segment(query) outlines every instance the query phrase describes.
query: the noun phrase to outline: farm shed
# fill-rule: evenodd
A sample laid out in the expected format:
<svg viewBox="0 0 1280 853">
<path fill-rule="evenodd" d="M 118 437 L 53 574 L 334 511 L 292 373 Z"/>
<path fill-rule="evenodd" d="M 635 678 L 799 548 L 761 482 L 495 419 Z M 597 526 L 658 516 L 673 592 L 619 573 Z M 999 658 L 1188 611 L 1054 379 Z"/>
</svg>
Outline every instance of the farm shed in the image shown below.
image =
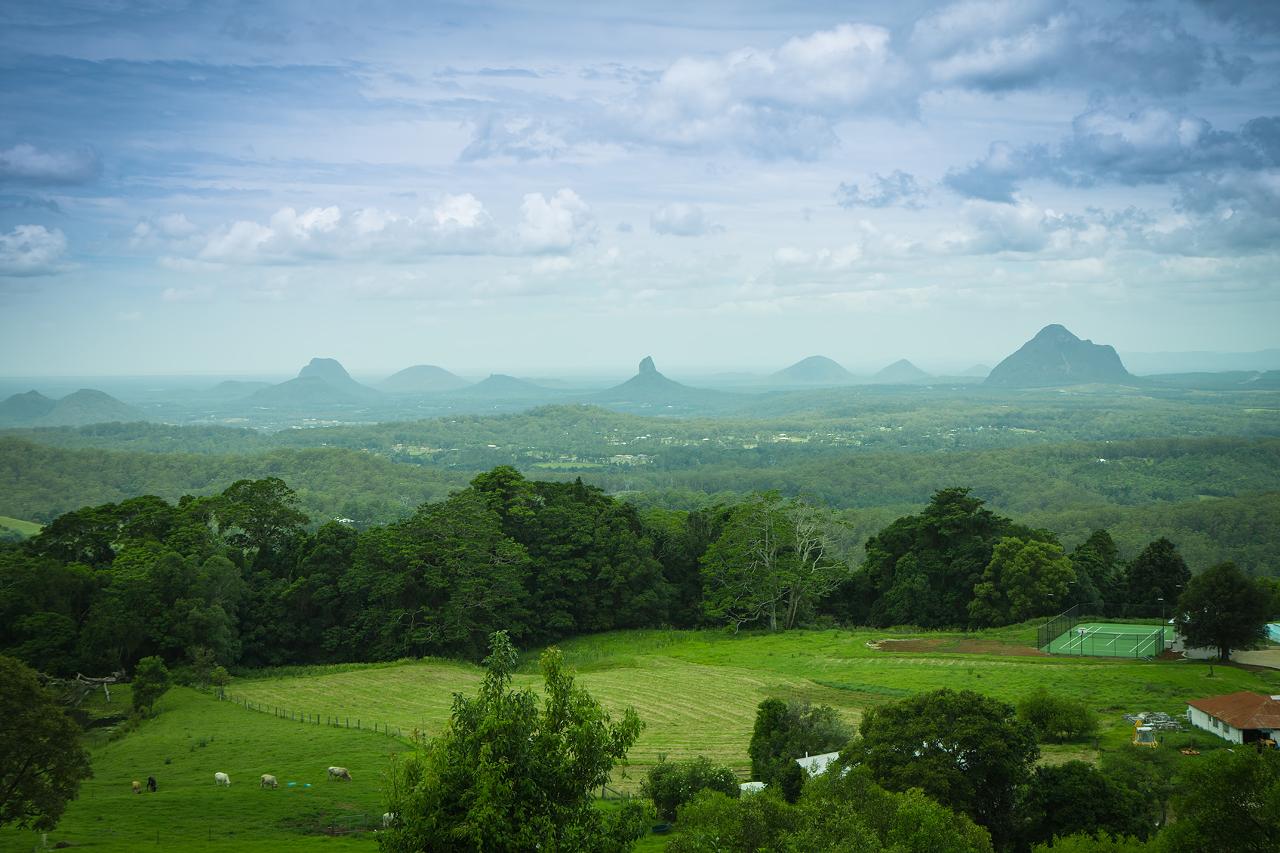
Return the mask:
<svg viewBox="0 0 1280 853">
<path fill-rule="evenodd" d="M 802 758 L 794 759 L 807 773 L 809 777 L 815 777 L 825 773 L 829 765 L 835 761 L 839 756 L 839 752 L 831 752 L 812 756 L 807 754 Z"/>
<path fill-rule="evenodd" d="M 1273 732 L 1280 736 L 1280 696 L 1269 696 L 1246 691 L 1188 701 L 1188 718 L 1192 725 L 1235 743 L 1253 743 L 1262 739 L 1275 739 Z"/>
</svg>

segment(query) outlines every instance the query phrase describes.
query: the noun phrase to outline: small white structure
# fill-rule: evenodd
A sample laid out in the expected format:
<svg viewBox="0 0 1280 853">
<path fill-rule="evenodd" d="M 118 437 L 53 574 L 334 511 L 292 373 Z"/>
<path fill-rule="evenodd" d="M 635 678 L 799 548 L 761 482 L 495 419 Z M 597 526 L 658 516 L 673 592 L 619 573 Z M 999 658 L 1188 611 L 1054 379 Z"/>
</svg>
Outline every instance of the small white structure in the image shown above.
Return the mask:
<svg viewBox="0 0 1280 853">
<path fill-rule="evenodd" d="M 811 756 L 807 754 L 802 758 L 794 759 L 807 773 L 810 778 L 824 774 L 828 768 L 839 756 L 839 752 L 830 752 L 822 754 Z"/>
<path fill-rule="evenodd" d="M 739 784 L 740 795 L 757 794 L 765 790 L 767 783 L 756 781 L 748 781 Z"/>
<path fill-rule="evenodd" d="M 1276 740 L 1280 735 L 1280 696 L 1269 696 L 1248 691 L 1234 693 L 1202 699 L 1188 701 L 1188 718 L 1191 724 L 1231 742 L 1241 744 L 1252 743 L 1264 739 Z"/>
</svg>

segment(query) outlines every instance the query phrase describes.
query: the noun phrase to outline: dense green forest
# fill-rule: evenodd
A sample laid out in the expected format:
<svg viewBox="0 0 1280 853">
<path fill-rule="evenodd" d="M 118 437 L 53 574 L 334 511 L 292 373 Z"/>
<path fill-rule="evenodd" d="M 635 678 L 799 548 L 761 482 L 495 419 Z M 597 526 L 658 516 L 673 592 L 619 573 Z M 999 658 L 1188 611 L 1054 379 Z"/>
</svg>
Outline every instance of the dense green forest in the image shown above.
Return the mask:
<svg viewBox="0 0 1280 853">
<path fill-rule="evenodd" d="M 502 629 L 527 646 L 618 628 L 719 625 L 784 630 L 825 620 L 854 624 L 942 627 L 1002 625 L 1057 611 L 1072 602 L 1124 610 L 1176 597 L 1192 575 L 1173 542 L 1156 538 L 1128 561 L 1105 530 L 1098 530 L 1069 552 L 1054 533 L 1003 517 L 964 488 L 942 489 L 917 513 L 896 518 L 855 548 L 858 537 L 837 511 L 818 503 L 765 491 L 692 511 L 637 507 L 582 482 L 533 481 L 504 465 L 480 474 L 442 501 L 424 503 L 401 521 L 363 528 L 335 521 L 313 525 L 292 489 L 277 477 L 239 480 L 217 494 L 168 501 L 150 494 L 61 514 L 24 543 L 0 543 L 0 650 L 54 674 L 129 667 L 150 654 L 175 664 L 200 660 L 253 666 L 443 655 L 477 656 L 491 631 Z"/>
</svg>

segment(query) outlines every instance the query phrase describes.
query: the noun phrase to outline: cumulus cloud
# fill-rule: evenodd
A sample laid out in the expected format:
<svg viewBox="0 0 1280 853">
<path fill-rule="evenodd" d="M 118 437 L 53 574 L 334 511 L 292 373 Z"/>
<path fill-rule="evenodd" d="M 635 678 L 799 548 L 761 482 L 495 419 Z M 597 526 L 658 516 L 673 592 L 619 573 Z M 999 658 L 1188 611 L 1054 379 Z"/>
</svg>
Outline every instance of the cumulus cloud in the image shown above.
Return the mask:
<svg viewBox="0 0 1280 853">
<path fill-rule="evenodd" d="M 60 150 L 39 149 L 29 144 L 22 143 L 0 152 L 0 182 L 39 185 L 70 185 L 86 183 L 96 179 L 101 171 L 98 155 L 92 149 Z"/>
<path fill-rule="evenodd" d="M 521 209 L 522 218 L 517 231 L 520 247 L 526 251 L 537 253 L 550 253 L 567 252 L 579 245 L 593 243 L 596 239 L 598 231 L 596 220 L 588 205 L 573 190 L 564 188 L 548 199 L 539 193 L 525 194 Z"/>
<path fill-rule="evenodd" d="M 654 211 L 650 217 L 650 227 L 657 234 L 677 236 L 701 236 L 716 230 L 721 230 L 719 226 L 713 224 L 699 205 L 680 202 L 674 202 L 665 205 Z"/>
<path fill-rule="evenodd" d="M 1196 175 L 1233 170 L 1251 171 L 1280 166 L 1280 117 L 1259 117 L 1245 123 L 1238 131 L 1217 131 L 1204 119 L 1160 107 L 1150 107 L 1126 115 L 1100 109 L 1088 111 L 1073 119 L 1071 134 L 1053 146 L 1037 145 L 1014 146 L 1004 142 L 993 142 L 985 156 L 963 168 L 949 170 L 943 183 L 963 196 L 1011 203 L 1021 181 L 1044 178 L 1067 186 L 1087 186 L 1102 182 L 1126 185 L 1159 184 Z"/>
<path fill-rule="evenodd" d="M 58 229 L 50 230 L 41 225 L 27 224 L 17 226 L 9 233 L 0 233 L 0 276 L 20 277 L 46 275 L 58 272 L 64 267 L 62 260 L 67 250 L 66 236 Z"/>
<path fill-rule="evenodd" d="M 837 204 L 845 208 L 865 207 L 880 208 L 895 206 L 918 209 L 927 193 L 918 183 L 913 175 L 899 170 L 895 171 L 888 175 L 873 174 L 866 184 L 841 183 L 836 192 Z"/>
<path fill-rule="evenodd" d="M 183 213 L 175 213 L 146 219 L 138 222 L 135 226 L 130 237 L 130 247 L 135 249 L 156 248 L 168 248 L 178 244 L 185 243 L 199 236 L 199 229 Z"/>
</svg>

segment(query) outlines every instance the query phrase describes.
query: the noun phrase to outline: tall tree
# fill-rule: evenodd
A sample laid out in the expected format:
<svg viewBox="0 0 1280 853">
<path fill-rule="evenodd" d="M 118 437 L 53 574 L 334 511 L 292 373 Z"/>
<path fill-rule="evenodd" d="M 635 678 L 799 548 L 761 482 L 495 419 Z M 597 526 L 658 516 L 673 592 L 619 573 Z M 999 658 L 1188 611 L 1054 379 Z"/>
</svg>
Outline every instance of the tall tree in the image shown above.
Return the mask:
<svg viewBox="0 0 1280 853">
<path fill-rule="evenodd" d="M 1157 608 L 1167 612 L 1172 609 L 1178 597 L 1191 577 L 1188 567 L 1173 542 L 1163 537 L 1150 543 L 1130 564 L 1128 570 L 1128 604 L 1144 608 L 1150 612 L 1138 615 L 1151 615 Z"/>
<path fill-rule="evenodd" d="M 978 625 L 1000 625 L 1023 621 L 1030 617 L 1063 610 L 1069 587 L 1076 577 L 1070 562 L 1057 544 L 1038 541 L 1024 541 L 1015 537 L 1004 537 L 996 544 L 991 560 L 984 571 L 981 582 L 974 586 L 973 598 L 968 607 L 971 619 Z"/>
<path fill-rule="evenodd" d="M 1272 853 L 1280 848 L 1280 751 L 1267 750 L 1260 753 L 1250 749 L 1238 751 L 1220 750 L 1195 763 L 1186 765 L 1179 794 L 1173 800 L 1173 809 L 1178 818 L 1161 833 L 1162 848 L 1170 853 L 1199 853 L 1203 851 L 1228 849 L 1242 853 Z"/>
<path fill-rule="evenodd" d="M 503 631 L 493 634 L 484 679 L 474 699 L 456 694 L 450 721 L 445 731 L 393 768 L 387 809 L 399 818 L 380 838 L 383 851 L 573 850 L 626 851 L 647 828 L 639 802 L 609 816 L 592 806 L 591 791 L 607 781 L 614 764 L 623 760 L 642 729 L 642 723 L 630 707 L 616 723 L 567 671 L 557 650 L 544 651 L 541 662 L 544 685 L 542 706 L 533 690 L 515 690 L 510 681 L 519 656 Z"/>
<path fill-rule="evenodd" d="M 891 790 L 902 791 L 916 788 L 945 805 L 969 816 L 989 830 L 998 848 L 1012 840 L 1016 828 L 1013 816 L 1018 788 L 1025 782 L 1040 751 L 1030 730 L 1016 719 L 1013 706 L 973 692 L 941 689 L 869 709 L 860 725 L 861 737 L 842 758 L 865 763 L 878 783 Z"/>
<path fill-rule="evenodd" d="M 1184 636 L 1188 646 L 1217 648 L 1221 661 L 1229 660 L 1232 650 L 1251 648 L 1259 644 L 1271 613 L 1269 591 L 1239 571 L 1233 563 L 1227 562 L 1212 567 L 1191 579 L 1177 602 L 1174 620 L 1177 631 Z"/>
<path fill-rule="evenodd" d="M 68 801 L 76 796 L 81 781 L 92 776 L 88 755 L 80 743 L 80 732 L 51 695 L 41 686 L 35 671 L 11 657 L 0 656 L 0 819 L 0 825 L 48 829 L 56 825 Z"/>
<path fill-rule="evenodd" d="M 772 698 L 762 701 L 758 707 L 752 736 L 748 748 L 754 780 L 769 783 L 779 781 L 795 764 L 795 760 L 807 754 L 820 754 L 838 750 L 847 743 L 852 733 L 831 706 L 813 706 L 807 703 Z"/>
</svg>

